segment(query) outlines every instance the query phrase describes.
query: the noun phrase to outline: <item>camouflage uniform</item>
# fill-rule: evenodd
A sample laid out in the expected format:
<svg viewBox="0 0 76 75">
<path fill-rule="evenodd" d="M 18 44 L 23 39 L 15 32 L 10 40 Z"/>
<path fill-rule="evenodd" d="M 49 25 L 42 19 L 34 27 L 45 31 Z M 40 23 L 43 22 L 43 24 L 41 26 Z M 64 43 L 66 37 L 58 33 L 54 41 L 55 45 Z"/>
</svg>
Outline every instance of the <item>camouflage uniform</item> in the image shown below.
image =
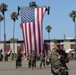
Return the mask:
<svg viewBox="0 0 76 75">
<path fill-rule="evenodd" d="M 4 54 L 0 53 L 0 61 L 3 61 L 3 55 Z"/>
<path fill-rule="evenodd" d="M 36 69 L 36 65 L 37 55 L 38 54 L 34 53 L 34 66 Z"/>
<path fill-rule="evenodd" d="M 45 55 L 42 51 L 42 53 L 40 53 L 40 68 L 42 67 L 42 63 L 45 68 Z"/>
<path fill-rule="evenodd" d="M 36 67 L 36 53 L 35 55 L 34 51 L 32 51 L 31 61 L 32 69 L 35 67 Z"/>
<path fill-rule="evenodd" d="M 32 65 L 31 66 L 31 62 L 32 52 L 30 52 L 28 56 L 28 65 L 30 69 Z"/>
<path fill-rule="evenodd" d="M 16 59 L 16 68 L 23 66 L 22 65 L 22 53 L 19 51 L 18 51 Z"/>
<path fill-rule="evenodd" d="M 53 74 L 54 75 L 68 75 L 68 69 L 64 61 L 63 62 L 63 58 L 65 60 L 66 59 L 67 61 L 67 53 L 66 55 L 65 51 L 61 50 L 58 51 L 52 50 L 51 55 L 51 71 Z M 60 55 L 63 57 L 60 59 L 58 59 L 59 54 Z"/>
</svg>

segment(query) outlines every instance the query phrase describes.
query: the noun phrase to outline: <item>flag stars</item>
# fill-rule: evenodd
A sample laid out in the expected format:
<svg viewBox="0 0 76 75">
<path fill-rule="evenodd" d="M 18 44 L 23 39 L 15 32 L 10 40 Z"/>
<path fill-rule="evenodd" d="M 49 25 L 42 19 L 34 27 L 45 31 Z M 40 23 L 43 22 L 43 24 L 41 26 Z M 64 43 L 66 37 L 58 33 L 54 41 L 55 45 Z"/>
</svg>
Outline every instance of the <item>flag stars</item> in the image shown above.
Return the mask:
<svg viewBox="0 0 76 75">
<path fill-rule="evenodd" d="M 21 19 L 22 23 L 27 22 L 34 22 L 35 20 L 35 9 L 33 8 L 23 8 L 22 6 L 21 11 L 22 14 L 21 15 L 22 21 Z"/>
</svg>

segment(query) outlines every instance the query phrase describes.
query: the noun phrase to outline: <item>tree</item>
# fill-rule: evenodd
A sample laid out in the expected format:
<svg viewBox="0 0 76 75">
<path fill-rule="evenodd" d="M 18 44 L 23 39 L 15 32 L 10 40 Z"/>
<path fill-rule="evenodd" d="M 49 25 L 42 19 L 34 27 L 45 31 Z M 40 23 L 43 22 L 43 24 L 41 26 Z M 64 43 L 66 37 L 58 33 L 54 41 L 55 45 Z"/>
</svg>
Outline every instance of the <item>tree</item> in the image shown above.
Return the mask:
<svg viewBox="0 0 76 75">
<path fill-rule="evenodd" d="M 49 24 L 46 28 L 46 29 L 48 33 L 48 38 L 50 41 L 50 31 L 52 28 Z"/>
<path fill-rule="evenodd" d="M 15 21 L 18 20 L 18 14 L 15 12 L 14 11 L 11 15 L 11 19 L 14 21 L 13 32 L 13 50 L 15 53 L 15 46 L 14 42 L 15 30 Z"/>
<path fill-rule="evenodd" d="M 0 5 L 0 13 L 1 11 L 4 17 L 4 54 L 6 50 L 6 35 L 5 22 L 5 13 L 7 10 L 8 5 L 7 5 L 3 3 Z"/>
<path fill-rule="evenodd" d="M 29 3 L 29 7 L 34 8 L 40 7 L 35 3 L 37 2 L 32 1 Z"/>
<path fill-rule="evenodd" d="M 4 18 L 1 14 L 0 16 L 0 42 L 1 40 L 1 22 Z"/>
<path fill-rule="evenodd" d="M 76 16 L 76 11 L 73 10 L 69 15 L 72 19 L 74 23 L 75 33 L 75 49 L 76 47 L 76 26 L 75 22 Z"/>
</svg>

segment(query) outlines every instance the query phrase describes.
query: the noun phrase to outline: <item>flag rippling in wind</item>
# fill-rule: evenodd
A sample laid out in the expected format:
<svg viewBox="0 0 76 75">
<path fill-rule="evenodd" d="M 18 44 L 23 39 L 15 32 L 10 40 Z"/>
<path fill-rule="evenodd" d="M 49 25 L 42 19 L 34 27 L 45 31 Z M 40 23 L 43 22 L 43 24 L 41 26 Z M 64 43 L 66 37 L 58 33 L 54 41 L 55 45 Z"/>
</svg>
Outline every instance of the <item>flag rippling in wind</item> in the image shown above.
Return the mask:
<svg viewBox="0 0 76 75">
<path fill-rule="evenodd" d="M 43 31 L 42 27 L 42 23 L 44 14 L 46 10 L 46 7 L 36 8 L 31 8 L 27 7 L 29 8 L 23 7 L 20 8 L 21 19 L 21 23 L 22 31 L 24 42 L 24 46 L 26 55 L 28 55 L 29 54 L 31 50 L 36 51 L 34 52 L 38 54 L 42 51 L 40 50 L 43 50 L 43 36 L 42 31 L 43 33 L 42 29 Z"/>
</svg>

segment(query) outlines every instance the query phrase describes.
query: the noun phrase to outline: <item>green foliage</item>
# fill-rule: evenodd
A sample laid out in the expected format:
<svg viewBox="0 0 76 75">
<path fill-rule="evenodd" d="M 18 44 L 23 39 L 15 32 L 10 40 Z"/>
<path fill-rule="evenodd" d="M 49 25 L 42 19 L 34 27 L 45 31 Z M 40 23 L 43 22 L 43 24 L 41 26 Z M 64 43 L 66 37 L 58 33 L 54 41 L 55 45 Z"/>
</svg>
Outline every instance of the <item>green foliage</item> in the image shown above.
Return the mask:
<svg viewBox="0 0 76 75">
<path fill-rule="evenodd" d="M 7 9 L 8 5 L 7 5 L 3 3 L 0 5 L 0 10 L 4 16 L 4 12 L 8 10 Z"/>
<path fill-rule="evenodd" d="M 14 12 L 11 14 L 11 19 L 14 21 L 18 20 L 18 13 Z"/>
<path fill-rule="evenodd" d="M 46 28 L 47 32 L 49 33 L 52 28 L 49 24 Z"/>
<path fill-rule="evenodd" d="M 0 23 L 4 18 L 1 14 L 0 17 Z"/>
<path fill-rule="evenodd" d="M 76 11 L 73 10 L 69 15 L 73 20 L 75 22 L 76 15 Z"/>
</svg>

